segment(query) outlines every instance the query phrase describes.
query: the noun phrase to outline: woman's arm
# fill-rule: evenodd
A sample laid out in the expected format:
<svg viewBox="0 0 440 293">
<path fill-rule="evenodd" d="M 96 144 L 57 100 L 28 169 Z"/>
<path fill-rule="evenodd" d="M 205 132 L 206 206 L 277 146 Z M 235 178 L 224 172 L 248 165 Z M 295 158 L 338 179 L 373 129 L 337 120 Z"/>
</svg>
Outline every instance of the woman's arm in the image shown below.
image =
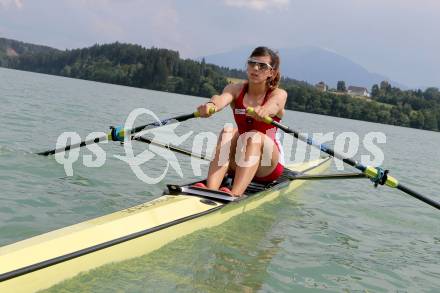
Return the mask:
<svg viewBox="0 0 440 293">
<path fill-rule="evenodd" d="M 263 121 L 264 117 L 270 116 L 271 117 L 277 116 L 282 117 L 284 113 L 284 109 L 287 99 L 287 93 L 285 90 L 277 88 L 272 92 L 268 98 L 267 102 L 262 106 L 258 106 L 254 108 L 254 114 L 251 115 L 258 120 Z"/>
<path fill-rule="evenodd" d="M 237 91 L 239 91 L 242 85 L 240 84 L 228 84 L 223 90 L 223 91 L 220 95 L 216 95 L 212 96 L 210 100 L 206 103 L 201 105 L 197 108 L 202 117 L 210 117 L 209 110 L 212 106 L 215 110 L 217 112 L 221 110 L 235 100 L 235 99 L 237 95 Z"/>
</svg>

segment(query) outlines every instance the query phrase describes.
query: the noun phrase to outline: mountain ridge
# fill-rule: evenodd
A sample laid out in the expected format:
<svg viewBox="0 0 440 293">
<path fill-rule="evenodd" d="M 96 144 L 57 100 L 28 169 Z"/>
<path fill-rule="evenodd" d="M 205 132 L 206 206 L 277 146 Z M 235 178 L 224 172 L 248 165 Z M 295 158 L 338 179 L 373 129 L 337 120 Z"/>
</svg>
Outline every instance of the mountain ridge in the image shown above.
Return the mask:
<svg viewBox="0 0 440 293">
<path fill-rule="evenodd" d="M 278 50 L 281 60 L 281 69 L 282 75 L 291 78 L 304 81 L 313 84 L 323 81 L 331 88 L 336 88 L 337 81 L 344 80 L 347 85 L 351 85 L 365 87 L 370 90 L 373 84 L 378 84 L 385 79 L 394 85 L 401 88 L 408 88 L 408 87 L 392 80 L 384 75 L 370 72 L 359 64 L 342 55 L 322 48 L 310 46 L 302 46 L 293 48 L 282 48 Z M 206 62 L 231 68 L 245 69 L 245 61 L 252 49 L 243 47 L 222 53 L 203 56 L 198 58 L 199 60 L 204 58 Z"/>
<path fill-rule="evenodd" d="M 4 38 L 0 37 L 0 66 L 8 66 L 8 57 L 18 57 L 24 54 L 35 54 L 49 52 L 59 52 L 60 50 L 47 46 L 24 42 L 13 39 Z"/>
</svg>

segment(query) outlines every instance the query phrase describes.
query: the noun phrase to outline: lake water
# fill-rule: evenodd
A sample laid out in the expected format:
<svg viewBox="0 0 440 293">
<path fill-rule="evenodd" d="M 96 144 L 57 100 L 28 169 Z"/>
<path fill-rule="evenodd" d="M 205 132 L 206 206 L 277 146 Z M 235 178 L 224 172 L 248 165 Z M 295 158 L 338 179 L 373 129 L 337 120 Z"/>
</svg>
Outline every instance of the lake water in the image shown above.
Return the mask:
<svg viewBox="0 0 440 293">
<path fill-rule="evenodd" d="M 340 292 L 438 292 L 440 285 L 440 211 L 398 191 L 385 187 L 374 188 L 369 179 L 310 182 L 290 196 L 283 197 L 246 214 L 234 218 L 221 226 L 197 232 L 174 242 L 151 254 L 121 263 L 108 265 L 65 282 L 49 290 L 55 292 L 138 292 L 147 291 L 168 292 L 176 290 L 180 292 L 313 292 L 317 291 Z M 193 112 L 196 106 L 206 100 L 201 98 L 31 73 L 0 68 L 0 246 L 144 202 L 159 196 L 167 183 L 185 182 L 198 178 L 192 171 L 189 158 L 177 155 L 183 177 L 171 168 L 163 180 L 153 185 L 144 183 L 137 178 L 128 165 L 113 155 L 124 155 L 124 148 L 113 141 L 101 146 L 107 153 L 105 164 L 97 168 L 87 168 L 81 163 L 82 157 L 91 153 L 82 149 L 79 161 L 73 165 L 73 176 L 66 176 L 63 167 L 52 157 L 42 157 L 32 153 L 54 148 L 59 135 L 66 131 L 75 131 L 83 138 L 92 131 L 108 131 L 109 125 L 122 125 L 130 112 L 137 108 L 147 108 L 162 118 Z M 384 165 L 402 183 L 440 202 L 440 133 L 431 132 L 297 112 L 287 111 L 283 123 L 304 132 L 334 133 L 335 137 L 344 132 L 355 132 L 362 140 L 369 132 L 384 132 L 387 144 L 377 144 L 384 153 Z M 181 123 L 176 131 L 180 136 L 194 130 L 193 135 L 182 145 L 191 149 L 193 137 L 198 133 L 209 131 L 217 133 L 226 122 L 232 122 L 231 110 L 226 110 L 208 119 L 195 119 Z M 142 167 L 151 176 L 161 175 L 168 161 L 156 156 Z M 156 133 L 157 138 L 171 135 L 165 129 Z M 144 150 L 147 145 L 135 144 L 135 153 Z M 361 147 L 355 158 L 370 152 Z M 151 117 L 144 116 L 138 122 L 151 122 Z"/>
</svg>

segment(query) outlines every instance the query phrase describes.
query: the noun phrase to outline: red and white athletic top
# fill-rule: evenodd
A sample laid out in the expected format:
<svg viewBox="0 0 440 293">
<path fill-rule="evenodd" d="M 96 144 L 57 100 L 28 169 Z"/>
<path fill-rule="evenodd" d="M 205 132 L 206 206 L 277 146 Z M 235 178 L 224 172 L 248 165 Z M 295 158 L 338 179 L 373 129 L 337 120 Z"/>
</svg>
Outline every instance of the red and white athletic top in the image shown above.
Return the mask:
<svg viewBox="0 0 440 293">
<path fill-rule="evenodd" d="M 237 125 L 238 131 L 240 135 L 247 132 L 252 131 L 257 131 L 266 134 L 269 138 L 273 140 L 279 151 L 279 161 L 277 166 L 273 172 L 267 176 L 263 177 L 254 177 L 258 181 L 268 182 L 276 180 L 281 174 L 284 168 L 284 154 L 279 139 L 279 134 L 278 130 L 275 126 L 266 123 L 262 121 L 258 121 L 249 116 L 246 115 L 246 107 L 243 103 L 244 97 L 247 92 L 248 88 L 248 83 L 245 83 L 238 97 L 234 102 L 233 112 L 235 121 Z M 272 90 L 268 90 L 261 105 L 262 106 L 265 104 Z M 278 123 L 282 120 L 276 116 L 272 119 Z"/>
</svg>

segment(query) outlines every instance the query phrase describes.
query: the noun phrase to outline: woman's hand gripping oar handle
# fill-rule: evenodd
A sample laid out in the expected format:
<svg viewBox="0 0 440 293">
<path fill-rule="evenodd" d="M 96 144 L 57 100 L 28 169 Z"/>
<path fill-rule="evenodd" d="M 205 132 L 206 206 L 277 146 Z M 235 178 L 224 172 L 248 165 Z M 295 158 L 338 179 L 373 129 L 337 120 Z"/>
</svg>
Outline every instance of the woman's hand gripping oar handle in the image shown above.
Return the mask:
<svg viewBox="0 0 440 293">
<path fill-rule="evenodd" d="M 214 107 L 210 107 L 209 109 L 209 113 L 210 117 L 212 115 L 216 112 L 216 110 Z M 199 111 L 195 111 L 197 112 L 194 112 L 194 117 L 197 118 L 201 117 L 201 113 L 200 115 Z"/>
<path fill-rule="evenodd" d="M 271 117 L 267 116 L 265 117 L 264 117 L 263 121 L 268 124 L 272 124 L 273 123 L 273 119 Z M 255 111 L 253 107 L 248 107 L 246 110 L 247 114 L 251 115 L 255 113 Z"/>
</svg>

